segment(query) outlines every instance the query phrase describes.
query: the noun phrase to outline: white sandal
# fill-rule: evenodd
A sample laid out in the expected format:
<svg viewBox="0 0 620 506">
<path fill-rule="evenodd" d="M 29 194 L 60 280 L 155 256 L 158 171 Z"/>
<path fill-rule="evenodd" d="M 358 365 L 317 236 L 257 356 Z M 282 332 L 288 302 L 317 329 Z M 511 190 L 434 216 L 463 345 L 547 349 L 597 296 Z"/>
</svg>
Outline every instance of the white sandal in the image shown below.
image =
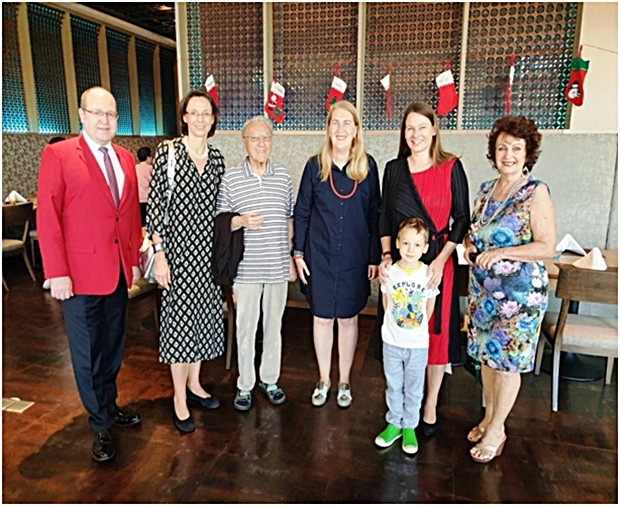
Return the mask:
<svg viewBox="0 0 620 506">
<path fill-rule="evenodd" d="M 353 399 L 352 396 L 350 386 L 348 383 L 340 383 L 339 386 L 337 398 L 337 403 L 339 407 L 344 408 L 348 408 L 351 404 Z"/>
<path fill-rule="evenodd" d="M 324 405 L 327 399 L 331 385 L 331 382 L 328 380 L 327 382 L 319 381 L 316 385 L 316 387 L 312 395 L 311 401 L 314 406 L 319 407 Z"/>
</svg>

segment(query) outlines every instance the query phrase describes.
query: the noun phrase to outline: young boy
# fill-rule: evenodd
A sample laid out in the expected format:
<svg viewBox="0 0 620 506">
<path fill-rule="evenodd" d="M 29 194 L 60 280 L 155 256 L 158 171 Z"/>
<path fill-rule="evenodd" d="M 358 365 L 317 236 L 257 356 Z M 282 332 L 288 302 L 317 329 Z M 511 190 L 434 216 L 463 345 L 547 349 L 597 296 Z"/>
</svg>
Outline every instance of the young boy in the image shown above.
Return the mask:
<svg viewBox="0 0 620 506">
<path fill-rule="evenodd" d="M 419 218 L 410 218 L 400 224 L 396 242 L 401 258 L 388 272 L 388 281 L 381 286 L 385 311 L 384 323 L 382 327 L 384 371 L 387 383 L 386 402 L 388 409 L 386 416 L 387 426 L 375 439 L 375 445 L 384 448 L 389 447 L 398 439 L 402 437 L 402 450 L 408 454 L 414 454 L 419 450 L 414 430 L 418 425 L 420 408 L 423 395 L 425 372 L 428 356 L 429 338 L 428 321 L 433 311 L 438 290 L 425 288 L 428 280 L 427 266 L 419 260 L 428 249 L 429 230 Z"/>
</svg>

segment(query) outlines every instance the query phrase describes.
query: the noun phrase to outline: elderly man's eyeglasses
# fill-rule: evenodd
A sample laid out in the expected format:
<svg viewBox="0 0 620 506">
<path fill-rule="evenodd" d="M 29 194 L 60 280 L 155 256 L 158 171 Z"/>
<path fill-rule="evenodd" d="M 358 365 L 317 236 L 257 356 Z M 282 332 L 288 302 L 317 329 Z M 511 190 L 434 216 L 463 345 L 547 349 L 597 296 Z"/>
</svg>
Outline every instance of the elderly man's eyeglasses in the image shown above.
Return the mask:
<svg viewBox="0 0 620 506">
<path fill-rule="evenodd" d="M 191 111 L 188 113 L 192 120 L 207 118 L 208 118 L 213 115 L 212 114 L 211 112 L 203 112 Z"/>
<path fill-rule="evenodd" d="M 83 108 L 82 109 L 82 110 L 91 114 L 95 116 L 99 119 L 103 119 L 105 117 L 109 120 L 114 120 L 118 119 L 118 115 L 119 116 L 117 112 L 106 112 L 98 110 L 93 111 Z"/>
<path fill-rule="evenodd" d="M 257 143 L 260 141 L 266 142 L 270 142 L 272 140 L 272 136 L 270 135 L 251 135 L 247 136 L 244 136 L 244 138 L 249 140 L 252 143 Z"/>
</svg>

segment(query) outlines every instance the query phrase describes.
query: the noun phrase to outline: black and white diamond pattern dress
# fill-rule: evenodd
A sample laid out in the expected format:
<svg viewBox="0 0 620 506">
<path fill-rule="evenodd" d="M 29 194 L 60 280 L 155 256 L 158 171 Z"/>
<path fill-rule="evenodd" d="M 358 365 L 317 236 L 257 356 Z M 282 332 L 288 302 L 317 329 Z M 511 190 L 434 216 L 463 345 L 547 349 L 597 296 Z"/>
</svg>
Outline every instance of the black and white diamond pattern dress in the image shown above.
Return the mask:
<svg viewBox="0 0 620 506">
<path fill-rule="evenodd" d="M 225 170 L 223 157 L 218 149 L 209 146 L 209 160 L 201 176 L 197 170 L 180 138 L 174 139 L 176 167 L 173 190 L 169 206 L 169 223 L 165 225 L 164 218 L 168 185 L 168 143 L 160 144 L 155 155 L 147 207 L 147 230 L 162 236 L 165 253 L 171 273 L 170 290 L 163 290 L 160 324 L 159 361 L 165 363 L 191 363 L 216 358 L 224 353 L 224 331 L 221 287 L 214 283 L 211 271 L 211 261 L 217 193 Z"/>
</svg>

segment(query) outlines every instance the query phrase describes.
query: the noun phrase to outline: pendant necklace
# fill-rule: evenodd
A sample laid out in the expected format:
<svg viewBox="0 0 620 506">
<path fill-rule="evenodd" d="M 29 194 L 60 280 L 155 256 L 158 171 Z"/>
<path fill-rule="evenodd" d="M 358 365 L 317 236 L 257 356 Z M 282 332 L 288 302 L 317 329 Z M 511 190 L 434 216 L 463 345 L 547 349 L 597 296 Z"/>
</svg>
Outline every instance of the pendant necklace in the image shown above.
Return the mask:
<svg viewBox="0 0 620 506">
<path fill-rule="evenodd" d="M 206 145 L 203 153 L 199 154 L 192 149 L 189 144 L 188 138 L 184 136 L 184 143 L 187 149 L 189 154 L 194 158 L 201 161 L 201 160 L 205 160 L 208 156 L 208 145 Z"/>
<path fill-rule="evenodd" d="M 509 201 L 513 196 L 522 182 L 527 176 L 528 171 L 524 171 L 517 181 L 512 186 L 508 195 L 503 202 L 500 203 L 489 219 L 485 218 L 489 203 L 496 188 L 500 178 L 496 179 L 494 184 L 483 206 L 479 219 L 477 223 L 481 230 L 487 227 L 492 222 L 493 222 L 500 213 L 507 205 Z"/>
<path fill-rule="evenodd" d="M 330 168 L 329 175 L 329 180 L 332 191 L 334 195 L 341 199 L 345 200 L 351 198 L 355 193 L 357 189 L 358 184 L 357 180 L 354 180 L 354 185 L 352 190 L 349 194 L 345 195 L 340 194 L 335 187 L 333 180 L 332 171 Z"/>
</svg>

